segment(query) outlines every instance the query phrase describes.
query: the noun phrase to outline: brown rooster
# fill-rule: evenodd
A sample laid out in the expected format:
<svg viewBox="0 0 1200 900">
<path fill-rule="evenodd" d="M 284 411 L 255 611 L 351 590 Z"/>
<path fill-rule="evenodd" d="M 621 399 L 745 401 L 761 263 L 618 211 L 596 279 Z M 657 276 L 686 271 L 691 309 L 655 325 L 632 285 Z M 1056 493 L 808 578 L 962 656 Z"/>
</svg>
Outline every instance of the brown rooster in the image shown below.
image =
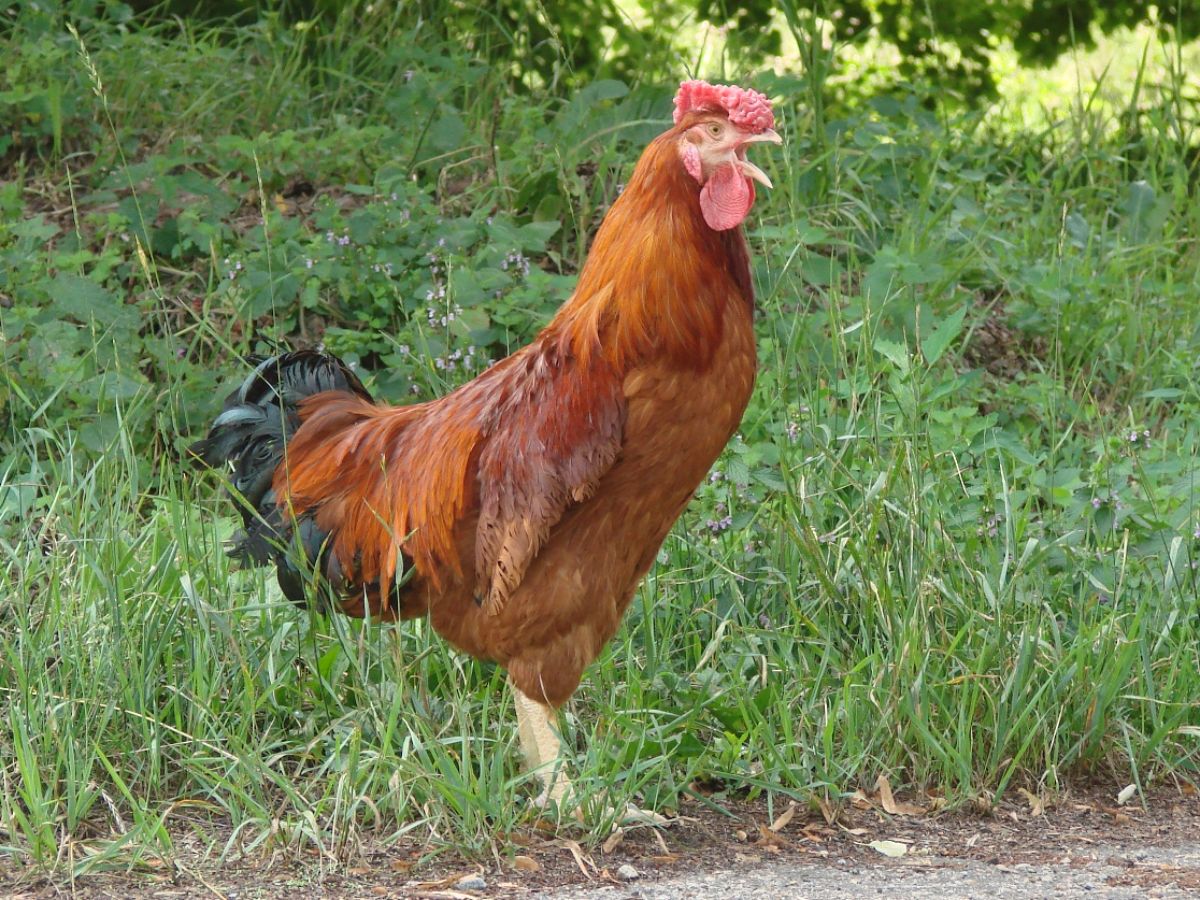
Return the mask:
<svg viewBox="0 0 1200 900">
<path fill-rule="evenodd" d="M 349 615 L 391 620 L 428 615 L 434 629 L 459 650 L 506 666 L 515 702 L 521 748 L 545 784 L 538 803 L 578 804 L 561 769 L 555 710 L 573 694 L 585 669 L 610 638 L 669 530 L 741 420 L 756 375 L 752 282 L 741 224 L 755 200 L 754 180 L 770 187 L 769 178 L 744 156 L 753 142 L 781 142 L 767 98 L 751 90 L 688 80 L 675 97 L 674 125 L 650 144 L 599 229 L 573 294 L 535 341 L 455 391 L 431 402 L 399 407 L 376 404 L 352 372 L 336 358 L 308 350 L 264 360 L 234 394 L 194 452 L 210 465 L 229 466 L 245 523 L 232 551 L 245 561 L 275 564 L 284 594 L 299 603 L 314 595 Z"/>
</svg>

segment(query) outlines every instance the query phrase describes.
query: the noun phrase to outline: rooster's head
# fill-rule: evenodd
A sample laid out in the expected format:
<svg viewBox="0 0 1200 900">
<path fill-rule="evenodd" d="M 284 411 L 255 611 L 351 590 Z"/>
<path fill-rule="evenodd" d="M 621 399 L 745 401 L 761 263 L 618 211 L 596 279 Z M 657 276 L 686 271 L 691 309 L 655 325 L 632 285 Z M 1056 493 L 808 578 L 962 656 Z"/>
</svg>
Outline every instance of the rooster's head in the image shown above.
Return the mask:
<svg viewBox="0 0 1200 900">
<path fill-rule="evenodd" d="M 773 130 L 774 118 L 769 101 L 764 95 L 750 89 L 691 80 L 682 83 L 675 98 L 674 119 L 677 127 L 679 153 L 686 171 L 699 183 L 701 212 L 709 227 L 719 231 L 733 228 L 742 222 L 752 206 L 755 197 L 754 180 L 770 188 L 772 183 L 762 170 L 746 159 L 746 149 L 750 144 L 760 142 L 782 143 L 781 137 Z"/>
</svg>

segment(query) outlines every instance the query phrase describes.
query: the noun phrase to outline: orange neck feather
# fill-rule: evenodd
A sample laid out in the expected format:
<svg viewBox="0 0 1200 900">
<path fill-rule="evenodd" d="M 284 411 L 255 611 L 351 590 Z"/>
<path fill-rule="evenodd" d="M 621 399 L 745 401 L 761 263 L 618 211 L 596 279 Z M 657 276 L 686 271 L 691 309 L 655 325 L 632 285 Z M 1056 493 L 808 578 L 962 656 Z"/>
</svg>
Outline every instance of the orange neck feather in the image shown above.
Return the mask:
<svg viewBox="0 0 1200 900">
<path fill-rule="evenodd" d="M 623 192 L 608 212 L 594 240 L 574 293 L 544 333 L 584 361 L 598 352 L 619 372 L 651 356 L 664 355 L 681 367 L 704 369 L 721 337 L 725 307 L 731 301 L 744 303 L 749 314 L 754 302 L 746 245 L 740 226 L 723 232 L 711 230 L 701 215 L 698 184 L 686 171 L 677 150 L 677 139 L 688 120 L 650 143 Z"/>
</svg>

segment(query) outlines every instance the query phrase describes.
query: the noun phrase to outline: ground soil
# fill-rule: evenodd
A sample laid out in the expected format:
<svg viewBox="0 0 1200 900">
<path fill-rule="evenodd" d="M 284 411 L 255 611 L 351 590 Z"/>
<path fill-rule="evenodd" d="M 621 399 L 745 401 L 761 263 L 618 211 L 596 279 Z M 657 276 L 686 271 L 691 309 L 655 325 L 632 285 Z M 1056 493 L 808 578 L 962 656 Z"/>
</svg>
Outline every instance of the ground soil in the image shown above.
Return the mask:
<svg viewBox="0 0 1200 900">
<path fill-rule="evenodd" d="M 313 857 L 283 859 L 252 856 L 222 860 L 200 850 L 202 842 L 180 834 L 172 860 L 133 871 L 91 873 L 71 881 L 0 861 L 0 893 L 19 899 L 67 895 L 91 898 L 210 898 L 288 900 L 323 897 L 500 898 L 581 895 L 604 885 L 621 885 L 615 896 L 646 896 L 656 883 L 667 885 L 685 875 L 721 871 L 726 883 L 740 871 L 748 875 L 786 862 L 807 868 L 857 870 L 897 862 L 888 855 L 902 854 L 906 865 L 993 867 L 998 872 L 1096 862 L 1097 851 L 1104 857 L 1101 883 L 1130 889 L 1133 895 L 1200 896 L 1200 866 L 1153 863 L 1156 849 L 1200 844 L 1200 798 L 1193 787 L 1163 788 L 1119 802 L 1120 786 L 1080 786 L 1049 800 L 1022 791 L 966 809 L 940 809 L 937 797 L 894 797 L 885 782 L 835 807 L 820 803 L 793 808 L 777 802 L 770 814 L 765 803 L 716 797 L 688 801 L 667 828 L 629 828 L 600 847 L 582 847 L 568 830 L 535 823 L 502 844 L 506 847 L 490 862 L 468 861 L 414 845 L 370 846 L 357 858 L 338 865 Z M 460 881 L 473 875 L 482 879 L 482 886 Z M 661 896 L 703 896 L 669 891 Z"/>
</svg>

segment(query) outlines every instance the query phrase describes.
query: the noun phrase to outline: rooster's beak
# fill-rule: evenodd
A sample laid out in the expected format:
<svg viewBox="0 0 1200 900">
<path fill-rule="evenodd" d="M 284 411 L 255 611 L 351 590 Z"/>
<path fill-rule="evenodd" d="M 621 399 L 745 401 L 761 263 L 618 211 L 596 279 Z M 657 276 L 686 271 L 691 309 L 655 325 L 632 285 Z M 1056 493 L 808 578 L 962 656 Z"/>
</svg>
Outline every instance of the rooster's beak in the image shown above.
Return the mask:
<svg viewBox="0 0 1200 900">
<path fill-rule="evenodd" d="M 762 142 L 770 142 L 778 145 L 782 145 L 783 139 L 777 132 L 772 129 L 766 129 L 765 131 L 746 137 L 742 143 L 744 144 Z"/>
<path fill-rule="evenodd" d="M 745 176 L 759 182 L 769 189 L 774 187 L 767 175 L 758 167 L 741 156 L 740 149 L 737 159 L 737 164 Z M 780 135 L 772 129 L 768 129 L 762 132 L 748 136 L 742 141 L 742 147 L 750 143 L 767 142 L 781 145 L 783 141 Z"/>
</svg>

